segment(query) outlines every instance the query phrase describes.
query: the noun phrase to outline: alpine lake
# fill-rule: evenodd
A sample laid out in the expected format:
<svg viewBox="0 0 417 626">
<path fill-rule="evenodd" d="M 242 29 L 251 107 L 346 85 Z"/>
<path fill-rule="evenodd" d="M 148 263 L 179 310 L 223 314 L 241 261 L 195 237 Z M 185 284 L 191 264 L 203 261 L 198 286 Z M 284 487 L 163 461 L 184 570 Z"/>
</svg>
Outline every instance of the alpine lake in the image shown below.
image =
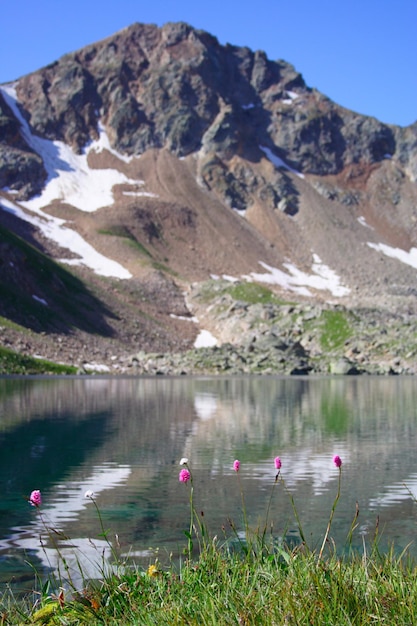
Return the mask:
<svg viewBox="0 0 417 626">
<path fill-rule="evenodd" d="M 200 521 L 220 544 L 243 534 L 246 525 L 267 534 L 275 544 L 284 541 L 296 546 L 300 539 L 294 505 L 309 548 L 320 548 L 338 488 L 339 472 L 332 461 L 335 454 L 342 458 L 341 493 L 332 523 L 328 549 L 370 551 L 376 537 L 380 550 L 406 551 L 417 558 L 416 528 L 417 512 L 417 380 L 413 377 L 336 376 L 319 378 L 303 377 L 164 378 L 87 376 L 81 377 L 0 377 L 1 496 L 0 501 L 0 589 L 11 587 L 23 592 L 33 590 L 36 579 L 63 575 L 62 558 L 75 579 L 98 576 L 117 553 L 118 562 L 133 563 L 146 569 L 157 558 L 162 565 L 183 559 L 190 522 L 190 491 L 193 487 L 193 505 Z M 192 483 L 179 482 L 180 460 L 185 457 L 192 474 Z M 43 503 L 39 509 L 27 502 L 33 489 L 41 489 Z M 282 467 L 277 482 L 274 458 L 280 456 Z M 354 517 L 358 514 L 350 543 L 347 539 Z M 238 474 L 233 469 L 234 459 L 241 461 Z M 93 491 L 93 499 L 84 496 Z"/>
</svg>

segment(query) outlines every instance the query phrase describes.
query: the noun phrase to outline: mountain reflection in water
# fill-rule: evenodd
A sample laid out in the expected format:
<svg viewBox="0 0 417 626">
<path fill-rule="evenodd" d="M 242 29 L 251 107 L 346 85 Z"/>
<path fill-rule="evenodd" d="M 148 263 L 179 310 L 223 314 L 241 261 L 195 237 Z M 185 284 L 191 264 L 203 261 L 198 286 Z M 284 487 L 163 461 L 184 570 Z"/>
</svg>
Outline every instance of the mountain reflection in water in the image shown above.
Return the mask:
<svg viewBox="0 0 417 626">
<path fill-rule="evenodd" d="M 34 572 L 24 561 L 30 561 L 38 571 L 45 572 L 58 568 L 57 553 L 45 530 L 45 523 L 72 539 L 60 546 L 67 559 L 74 553 L 72 567 L 81 562 L 87 576 L 94 575 L 98 559 L 101 567 L 110 553 L 93 503 L 84 497 L 86 490 L 93 490 L 110 543 L 120 556 L 130 555 L 145 566 L 154 558 L 152 549 L 158 548 L 161 561 L 180 555 L 187 542 L 184 533 L 189 521 L 189 485 L 178 483 L 179 459 L 188 457 L 193 474 L 196 511 L 204 511 L 204 521 L 212 535 L 223 537 L 223 528 L 230 530 L 229 519 L 242 528 L 241 492 L 232 463 L 237 457 L 241 463 L 240 475 L 250 527 L 262 527 L 275 478 L 274 457 L 280 455 L 285 483 L 293 495 L 306 537 L 313 548 L 322 539 L 337 487 L 338 472 L 331 461 L 335 453 L 342 457 L 342 494 L 332 526 L 332 535 L 342 551 L 358 502 L 360 507 L 359 524 L 353 543 L 360 550 L 364 539 L 371 541 L 378 518 L 382 549 L 394 541 L 399 550 L 414 540 L 414 526 L 417 507 L 409 492 L 417 496 L 417 479 L 414 464 L 417 435 L 417 385 L 412 377 L 277 378 L 273 377 L 213 378 L 120 378 L 84 377 L 80 378 L 0 378 L 0 416 L 2 496 L 0 503 L 0 579 L 4 584 L 12 579 L 27 586 Z M 279 483 L 275 488 L 268 523 L 275 538 L 294 533 L 296 526 L 288 495 Z M 43 497 L 42 515 L 26 501 L 32 489 L 41 489 Z"/>
</svg>

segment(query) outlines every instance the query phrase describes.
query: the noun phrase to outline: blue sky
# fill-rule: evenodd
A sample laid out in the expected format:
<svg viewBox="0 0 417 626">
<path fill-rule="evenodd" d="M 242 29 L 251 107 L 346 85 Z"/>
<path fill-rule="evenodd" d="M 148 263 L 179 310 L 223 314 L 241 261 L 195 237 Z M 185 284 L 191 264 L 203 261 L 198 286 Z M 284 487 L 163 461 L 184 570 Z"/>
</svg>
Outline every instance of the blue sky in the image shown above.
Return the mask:
<svg viewBox="0 0 417 626">
<path fill-rule="evenodd" d="M 404 126 L 417 121 L 417 0 L 411 0 L 315 0 L 210 0 L 203 2 L 192 0 L 70 0 L 21 0 L 17 2 L 4 2 L 0 14 L 0 83 L 10 81 L 50 63 L 67 53 L 106 37 L 134 22 L 154 23 L 160 26 L 169 21 L 184 21 L 216 36 L 222 44 L 229 43 L 264 50 L 270 59 L 283 59 L 293 64 L 310 87 L 314 87 L 341 105 L 363 114 L 374 116 L 383 122 Z"/>
</svg>

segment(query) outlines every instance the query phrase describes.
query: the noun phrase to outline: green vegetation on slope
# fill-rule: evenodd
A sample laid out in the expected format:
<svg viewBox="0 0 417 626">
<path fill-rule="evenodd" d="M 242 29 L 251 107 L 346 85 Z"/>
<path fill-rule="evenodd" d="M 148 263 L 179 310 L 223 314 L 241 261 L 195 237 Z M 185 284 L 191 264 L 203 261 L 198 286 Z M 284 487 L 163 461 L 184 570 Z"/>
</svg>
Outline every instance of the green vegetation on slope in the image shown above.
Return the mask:
<svg viewBox="0 0 417 626">
<path fill-rule="evenodd" d="M 349 315 L 347 311 L 333 310 L 323 310 L 321 314 L 321 322 L 320 326 L 321 332 L 320 342 L 323 350 L 329 351 L 341 348 L 345 343 L 353 334 L 353 330 L 348 319 Z"/>
<path fill-rule="evenodd" d="M 203 301 L 210 302 L 222 295 L 229 295 L 233 300 L 243 302 L 250 305 L 255 304 L 270 304 L 279 305 L 284 303 L 267 287 L 258 283 L 242 281 L 231 283 L 227 281 L 209 280 L 201 285 L 201 291 L 198 297 Z"/>
<path fill-rule="evenodd" d="M 105 229 L 101 229 L 97 232 L 100 234 L 126 239 L 128 245 L 132 246 L 138 250 L 142 254 L 152 259 L 152 255 L 141 242 L 138 241 L 134 236 L 125 226 L 121 225 L 114 225 Z"/>
<path fill-rule="evenodd" d="M 52 374 L 56 375 L 65 374 L 76 374 L 77 368 L 69 366 L 58 364 L 45 360 L 22 355 L 0 346 L 0 375 L 15 375 Z"/>
<path fill-rule="evenodd" d="M 257 283 L 247 282 L 240 282 L 231 285 L 227 291 L 235 300 L 239 300 L 250 304 L 254 304 L 258 303 L 262 304 L 266 304 L 270 303 L 275 304 L 280 304 L 281 302 L 273 293 L 270 289 Z"/>
<path fill-rule="evenodd" d="M 110 313 L 104 304 L 93 295 L 82 281 L 65 268 L 49 258 L 34 246 L 29 244 L 9 230 L 0 225 L 0 316 L 23 327 L 39 332 L 67 332 L 75 327 L 93 333 L 109 334 L 110 330 L 104 316 Z"/>
</svg>

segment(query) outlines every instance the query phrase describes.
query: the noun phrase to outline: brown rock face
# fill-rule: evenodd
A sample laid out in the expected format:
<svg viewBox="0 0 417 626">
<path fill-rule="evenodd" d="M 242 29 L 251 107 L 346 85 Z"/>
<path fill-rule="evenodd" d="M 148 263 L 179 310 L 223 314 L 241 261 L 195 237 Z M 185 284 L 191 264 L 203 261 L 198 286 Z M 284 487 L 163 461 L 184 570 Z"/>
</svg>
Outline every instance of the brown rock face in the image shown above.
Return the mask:
<svg viewBox="0 0 417 626">
<path fill-rule="evenodd" d="M 20 127 L 0 92 L 0 188 L 12 188 L 19 192 L 21 197 L 25 198 L 40 192 L 46 179 L 46 174 L 41 157 L 32 151 L 21 135 L 20 131 Z"/>
<path fill-rule="evenodd" d="M 181 23 L 167 25 L 160 29 L 154 26 L 136 24 L 106 40 L 64 57 L 55 63 L 18 81 L 18 96 L 33 130 L 46 138 L 63 140 L 80 150 L 96 134 L 99 120 L 107 127 L 115 148 L 128 154 L 139 154 L 150 148 L 166 147 L 176 154 L 183 156 L 198 149 L 204 144 L 206 150 L 217 152 L 229 157 L 236 153 L 246 156 L 259 145 L 274 146 L 295 168 L 320 175 L 336 173 L 347 164 L 361 160 L 375 162 L 396 151 L 396 139 L 393 129 L 373 119 L 357 115 L 339 107 L 320 94 L 307 88 L 301 76 L 288 63 L 268 61 L 264 53 L 231 46 L 222 46 L 210 35 Z"/>
</svg>

